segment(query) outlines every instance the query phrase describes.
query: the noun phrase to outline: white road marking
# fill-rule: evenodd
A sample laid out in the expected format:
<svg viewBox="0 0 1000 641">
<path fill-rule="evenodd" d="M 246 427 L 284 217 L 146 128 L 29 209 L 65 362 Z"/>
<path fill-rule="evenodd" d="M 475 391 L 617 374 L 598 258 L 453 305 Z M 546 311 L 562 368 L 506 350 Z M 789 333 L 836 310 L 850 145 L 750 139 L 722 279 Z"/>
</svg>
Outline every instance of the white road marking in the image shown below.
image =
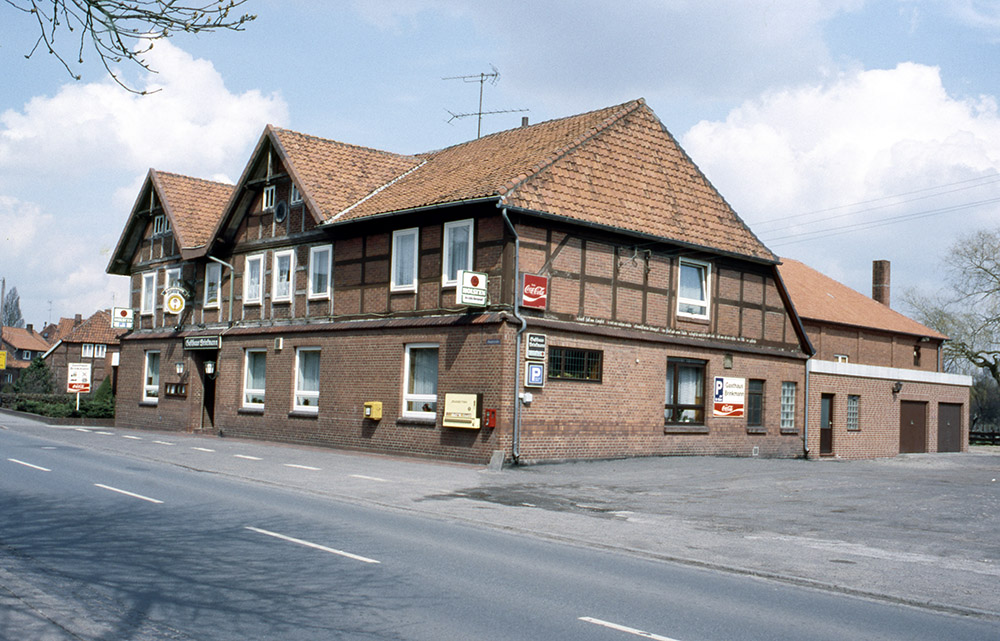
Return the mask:
<svg viewBox="0 0 1000 641">
<path fill-rule="evenodd" d="M 321 468 L 314 467 L 310 466 L 295 464 L 284 464 L 285 466 L 293 468 L 300 469 L 315 471 L 319 471 Z"/>
<path fill-rule="evenodd" d="M 204 452 L 215 452 L 215 450 L 213 449 L 198 447 L 191 447 L 191 449 Z"/>
<path fill-rule="evenodd" d="M 623 632 L 635 635 L 643 638 L 652 639 L 655 641 L 677 641 L 677 640 L 667 637 L 644 631 L 629 627 L 590 617 L 580 617 L 579 620 Z"/>
<path fill-rule="evenodd" d="M 242 459 L 258 461 L 262 460 L 262 458 L 248 455 L 244 455 L 238 454 L 233 456 L 237 457 L 235 458 L 240 458 Z"/>
<path fill-rule="evenodd" d="M 7 460 L 14 463 L 31 468 L 38 470 L 47 472 L 51 472 L 51 470 L 47 468 L 39 466 L 15 459 L 9 457 Z"/>
<path fill-rule="evenodd" d="M 141 495 L 117 488 L 101 484 L 95 483 L 94 485 L 99 488 L 122 494 L 128 496 L 146 501 L 157 504 L 162 504 L 163 501 Z"/>
<path fill-rule="evenodd" d="M 122 435 L 122 437 L 126 439 L 137 440 L 144 440 L 140 437 L 132 435 Z"/>
<path fill-rule="evenodd" d="M 381 482 L 390 482 L 386 479 L 375 477 L 358 474 L 351 474 L 350 477 L 366 480 Z"/>
<path fill-rule="evenodd" d="M 324 546 L 270 531 L 257 528 L 246 525 L 246 529 L 262 534 L 315 549 L 367 563 L 375 564 L 379 564 L 380 561 Z"/>
<path fill-rule="evenodd" d="M 95 434 L 104 435 L 113 435 L 113 432 L 105 431 L 94 431 Z"/>
<path fill-rule="evenodd" d="M 76 430 L 74 431 L 84 432 L 88 433 L 92 431 L 86 428 L 79 427 L 74 429 Z"/>
<path fill-rule="evenodd" d="M 173 445 L 173 443 L 160 440 L 154 440 L 153 443 L 164 445 Z"/>
</svg>

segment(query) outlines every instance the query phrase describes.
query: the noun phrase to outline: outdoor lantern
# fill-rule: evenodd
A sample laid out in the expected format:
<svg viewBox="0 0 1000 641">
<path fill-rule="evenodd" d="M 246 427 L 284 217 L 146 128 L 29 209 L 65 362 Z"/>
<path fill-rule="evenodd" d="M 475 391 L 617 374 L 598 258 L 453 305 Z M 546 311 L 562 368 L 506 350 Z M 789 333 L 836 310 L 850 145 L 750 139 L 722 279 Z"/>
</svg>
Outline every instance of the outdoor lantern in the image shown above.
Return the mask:
<svg viewBox="0 0 1000 641">
<path fill-rule="evenodd" d="M 894 394 L 898 394 L 901 390 L 904 384 L 900 381 L 898 381 L 893 384 L 892 389 L 892 393 Z"/>
<path fill-rule="evenodd" d="M 175 367 L 177 375 L 179 376 L 183 375 L 184 371 L 184 363 L 183 361 L 179 361 L 175 363 Z"/>
<path fill-rule="evenodd" d="M 214 361 L 205 361 L 204 366 L 205 371 L 206 375 L 212 376 L 215 374 L 215 370 L 216 362 Z"/>
</svg>

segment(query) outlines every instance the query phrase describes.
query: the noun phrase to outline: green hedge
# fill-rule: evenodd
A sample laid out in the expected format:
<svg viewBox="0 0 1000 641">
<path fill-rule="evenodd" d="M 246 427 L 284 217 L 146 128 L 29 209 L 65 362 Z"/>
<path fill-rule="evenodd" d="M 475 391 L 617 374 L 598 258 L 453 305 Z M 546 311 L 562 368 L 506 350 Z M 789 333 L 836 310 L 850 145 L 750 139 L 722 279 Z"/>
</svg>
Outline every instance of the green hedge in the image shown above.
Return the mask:
<svg viewBox="0 0 1000 641">
<path fill-rule="evenodd" d="M 111 393 L 110 379 L 106 378 L 94 393 L 80 398 L 80 410 L 76 412 L 76 396 L 68 394 L 26 394 L 8 393 L 0 394 L 0 406 L 8 409 L 30 413 L 48 417 L 60 418 L 71 417 L 114 418 L 114 397 Z"/>
</svg>

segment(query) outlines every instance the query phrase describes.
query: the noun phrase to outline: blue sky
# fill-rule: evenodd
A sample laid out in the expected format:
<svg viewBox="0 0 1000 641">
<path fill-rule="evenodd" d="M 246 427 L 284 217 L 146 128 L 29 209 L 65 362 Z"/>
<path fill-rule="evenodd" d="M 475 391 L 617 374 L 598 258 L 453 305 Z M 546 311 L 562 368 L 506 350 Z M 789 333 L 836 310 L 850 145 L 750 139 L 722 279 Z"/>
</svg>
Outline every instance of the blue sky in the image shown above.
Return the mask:
<svg viewBox="0 0 1000 641">
<path fill-rule="evenodd" d="M 500 69 L 500 82 L 485 87 L 484 110 L 529 109 L 483 119 L 484 133 L 518 126 L 522 114 L 537 123 L 643 97 L 751 228 L 777 253 L 803 261 L 868 294 L 872 259 L 891 259 L 895 308 L 908 287 L 930 292 L 940 285 L 939 257 L 964 233 L 994 225 L 1000 208 L 1000 120 L 997 109 L 1000 56 L 1000 6 L 995 2 L 927 0 L 678 0 L 473 3 L 451 0 L 322 3 L 255 0 L 245 8 L 259 16 L 244 32 L 177 37 L 156 46 L 148 61 L 159 74 L 124 67 L 125 79 L 137 88 L 163 87 L 151 97 L 129 95 L 107 79 L 92 52 L 84 50 L 83 79 L 74 82 L 53 58 L 41 52 L 25 60 L 36 36 L 32 21 L 0 3 L 0 275 L 19 290 L 24 318 L 35 325 L 125 301 L 127 280 L 103 272 L 148 168 L 235 181 L 266 123 L 338 140 L 407 154 L 444 147 L 475 137 L 476 119 L 446 120 L 477 108 L 478 85 L 441 78 Z"/>
</svg>

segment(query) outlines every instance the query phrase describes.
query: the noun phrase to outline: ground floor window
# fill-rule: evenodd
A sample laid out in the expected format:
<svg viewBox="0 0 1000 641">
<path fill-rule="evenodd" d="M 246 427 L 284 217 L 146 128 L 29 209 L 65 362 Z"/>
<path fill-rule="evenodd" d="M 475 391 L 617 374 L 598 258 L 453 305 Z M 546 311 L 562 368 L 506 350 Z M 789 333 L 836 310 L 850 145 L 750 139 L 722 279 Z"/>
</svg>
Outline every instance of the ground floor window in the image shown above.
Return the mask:
<svg viewBox="0 0 1000 641">
<path fill-rule="evenodd" d="M 795 411 L 797 391 L 797 383 L 789 381 L 782 382 L 780 428 L 783 430 L 795 430 Z"/>
<path fill-rule="evenodd" d="M 404 376 L 404 416 L 414 418 L 435 419 L 437 407 L 438 357 L 438 344 L 412 344 L 405 347 Z"/>
<path fill-rule="evenodd" d="M 559 347 L 550 347 L 549 356 L 548 378 L 601 382 L 602 378 L 602 351 Z"/>
<path fill-rule="evenodd" d="M 860 404 L 860 395 L 848 395 L 847 400 L 847 418 L 846 422 L 847 430 L 852 431 L 856 431 L 860 430 L 859 414 Z"/>
<path fill-rule="evenodd" d="M 746 414 L 748 427 L 762 427 L 764 410 L 763 406 L 764 402 L 764 381 L 757 379 L 750 379 L 748 383 L 746 397 Z"/>
<path fill-rule="evenodd" d="M 154 402 L 158 402 L 159 378 L 160 356 L 160 351 L 147 351 L 145 354 L 144 377 L 143 401 Z"/>
<path fill-rule="evenodd" d="M 294 410 L 314 413 L 318 412 L 318 400 L 320 388 L 320 348 L 296 348 L 296 373 L 294 405 Z"/>
<path fill-rule="evenodd" d="M 668 359 L 667 368 L 667 378 L 664 417 L 665 424 L 676 424 L 681 423 L 704 424 L 704 390 L 705 362 L 685 359 Z"/>
<path fill-rule="evenodd" d="M 263 408 L 265 400 L 266 352 L 262 349 L 247 349 L 245 355 L 245 366 L 244 385 L 243 406 L 250 408 Z"/>
</svg>

